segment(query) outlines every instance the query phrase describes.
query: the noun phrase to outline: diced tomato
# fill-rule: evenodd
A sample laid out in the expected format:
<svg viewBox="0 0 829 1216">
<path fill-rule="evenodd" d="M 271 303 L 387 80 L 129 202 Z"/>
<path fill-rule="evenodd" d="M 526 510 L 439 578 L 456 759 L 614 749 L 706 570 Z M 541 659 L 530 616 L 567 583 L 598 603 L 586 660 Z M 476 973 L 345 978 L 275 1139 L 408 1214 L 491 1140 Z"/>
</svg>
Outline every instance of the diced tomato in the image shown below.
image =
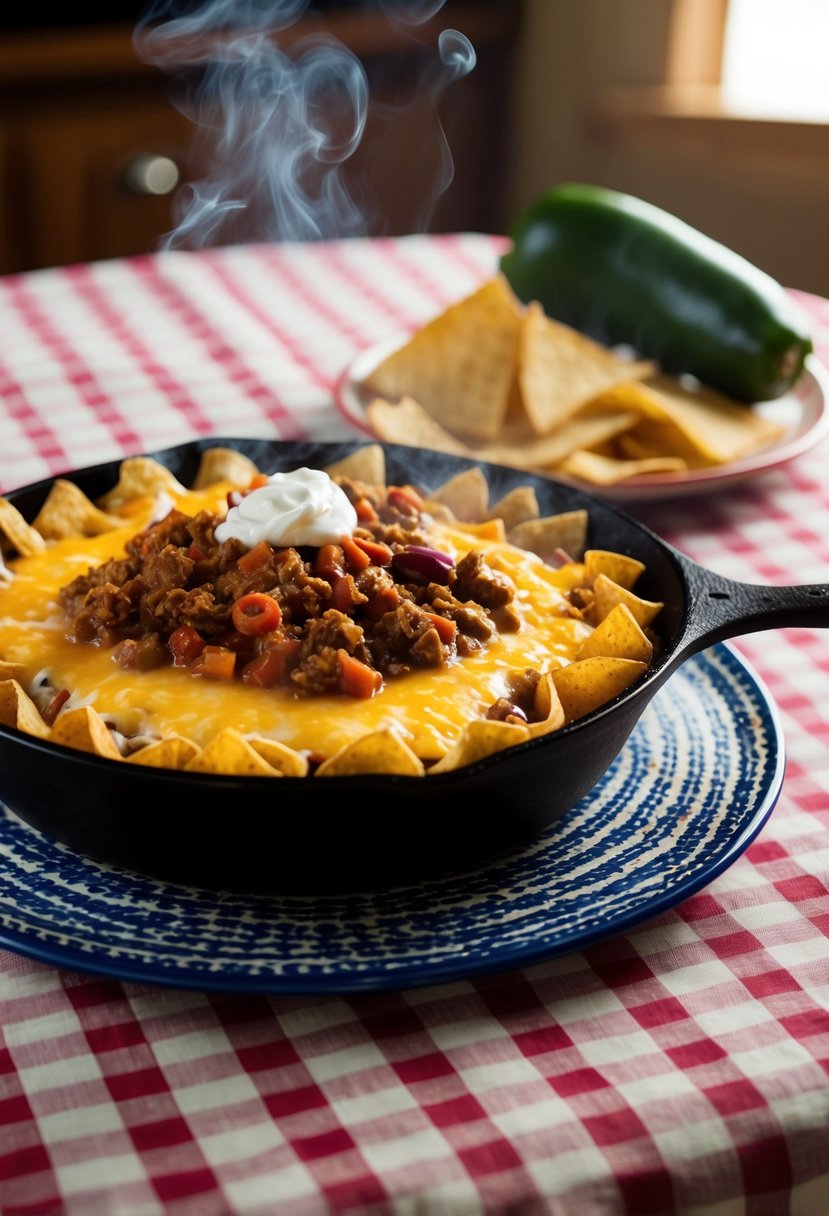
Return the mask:
<svg viewBox="0 0 829 1216">
<path fill-rule="evenodd" d="M 189 559 L 195 562 L 199 562 L 205 560 L 206 555 L 202 551 L 194 542 L 188 547 L 187 555 Z"/>
<path fill-rule="evenodd" d="M 423 500 L 414 488 L 410 486 L 403 487 L 393 486 L 388 488 L 387 501 L 389 505 L 406 514 L 418 514 L 424 506 Z"/>
<path fill-rule="evenodd" d="M 354 543 L 364 552 L 368 555 L 372 564 L 380 566 L 385 566 L 390 564 L 392 557 L 392 551 L 390 547 L 384 543 L 370 540 L 359 537 L 353 537 Z"/>
<path fill-rule="evenodd" d="M 357 588 L 352 575 L 347 574 L 332 581 L 332 607 L 349 616 L 357 605 L 365 602 L 366 598 Z"/>
<path fill-rule="evenodd" d="M 231 613 L 233 624 L 240 633 L 251 635 L 264 634 L 274 629 L 280 624 L 282 615 L 280 606 L 272 596 L 258 592 L 253 592 L 240 597 L 234 604 Z"/>
<path fill-rule="evenodd" d="M 358 572 L 367 568 L 371 563 L 371 558 L 364 550 L 357 545 L 352 537 L 348 536 L 342 536 L 339 543 L 343 550 L 347 563 L 351 569 Z"/>
<path fill-rule="evenodd" d="M 354 505 L 358 520 L 362 523 L 375 522 L 379 517 L 377 512 L 370 500 L 365 497 L 361 497 Z"/>
<path fill-rule="evenodd" d="M 189 666 L 202 652 L 205 645 L 204 641 L 195 629 L 188 625 L 181 625 L 173 632 L 168 640 L 168 647 L 172 655 L 174 667 Z"/>
<path fill-rule="evenodd" d="M 272 547 L 265 541 L 261 541 L 256 546 L 245 553 L 238 559 L 237 563 L 241 570 L 246 574 L 250 574 L 262 566 L 269 560 L 273 553 Z"/>
<path fill-rule="evenodd" d="M 268 688 L 283 680 L 298 658 L 302 643 L 297 639 L 284 639 L 246 664 L 242 672 L 242 679 L 246 683 Z"/>
<path fill-rule="evenodd" d="M 365 699 L 373 697 L 382 688 L 383 680 L 381 673 L 365 664 L 348 654 L 344 649 L 339 649 L 337 654 L 343 691 L 349 696 Z"/>
<path fill-rule="evenodd" d="M 370 620 L 377 621 L 388 612 L 397 608 L 400 598 L 398 591 L 394 585 L 378 588 L 369 598 L 362 610 L 364 615 Z"/>
<path fill-rule="evenodd" d="M 457 625 L 455 621 L 436 613 L 427 612 L 426 615 L 434 626 L 442 643 L 448 645 L 455 641 L 457 634 Z"/>
<path fill-rule="evenodd" d="M 203 651 L 190 665 L 191 672 L 208 678 L 228 680 L 233 678 L 235 668 L 236 656 L 232 651 L 223 647 L 214 645 L 205 645 Z"/>
<path fill-rule="evenodd" d="M 314 570 L 317 575 L 330 581 L 340 577 L 344 574 L 345 557 L 341 546 L 336 544 L 325 544 L 320 547 L 314 562 Z"/>
<path fill-rule="evenodd" d="M 41 716 L 48 727 L 53 725 L 62 707 L 70 697 L 70 693 L 68 689 L 61 689 L 52 698 L 41 712 Z"/>
<path fill-rule="evenodd" d="M 261 473 L 256 473 L 251 480 L 249 489 L 254 490 L 263 487 L 269 483 L 269 478 L 267 474 Z"/>
</svg>

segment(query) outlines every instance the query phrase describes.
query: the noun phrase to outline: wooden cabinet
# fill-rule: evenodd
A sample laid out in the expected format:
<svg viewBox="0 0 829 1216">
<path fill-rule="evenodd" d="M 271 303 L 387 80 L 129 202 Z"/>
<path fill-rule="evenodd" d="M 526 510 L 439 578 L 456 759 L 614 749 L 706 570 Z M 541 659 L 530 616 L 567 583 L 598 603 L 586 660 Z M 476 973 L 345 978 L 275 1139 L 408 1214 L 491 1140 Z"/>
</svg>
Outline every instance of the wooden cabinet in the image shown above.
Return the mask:
<svg viewBox="0 0 829 1216">
<path fill-rule="evenodd" d="M 147 252 L 172 228 L 171 205 L 176 190 L 163 175 L 175 165 L 181 186 L 205 173 L 194 143 L 195 128 L 168 100 L 168 80 L 159 70 L 140 61 L 133 48 L 131 24 L 0 33 L 0 273 Z M 344 8 L 306 18 L 285 35 L 288 47 L 306 34 L 323 31 L 333 34 L 359 56 L 368 77 L 372 107 L 362 144 L 346 166 L 345 180 L 354 191 L 369 198 L 367 232 L 392 234 L 420 230 L 501 230 L 503 222 L 500 182 L 510 52 L 519 11 L 515 3 L 450 3 L 418 36 L 417 41 L 392 28 L 376 8 Z M 415 97 L 419 66 L 440 30 L 452 26 L 468 35 L 479 59 L 471 75 L 449 87 L 436 113 L 427 95 Z M 438 114 L 454 161 L 454 179 L 430 215 L 427 201 L 440 156 Z M 254 208 L 247 227 L 238 224 L 230 239 L 253 240 L 261 237 Z M 411 99 L 399 105 L 408 87 Z"/>
<path fill-rule="evenodd" d="M 131 191 L 127 184 L 128 170 L 135 159 L 149 153 L 167 156 L 186 174 L 190 133 L 187 124 L 162 99 L 149 97 L 136 104 L 135 98 L 112 98 L 97 112 L 82 108 L 41 114 L 19 125 L 18 172 L 14 180 L 20 192 L 15 205 L 20 242 L 17 260 L 33 267 L 104 258 L 147 250 L 159 236 L 170 228 L 170 196 Z"/>
</svg>

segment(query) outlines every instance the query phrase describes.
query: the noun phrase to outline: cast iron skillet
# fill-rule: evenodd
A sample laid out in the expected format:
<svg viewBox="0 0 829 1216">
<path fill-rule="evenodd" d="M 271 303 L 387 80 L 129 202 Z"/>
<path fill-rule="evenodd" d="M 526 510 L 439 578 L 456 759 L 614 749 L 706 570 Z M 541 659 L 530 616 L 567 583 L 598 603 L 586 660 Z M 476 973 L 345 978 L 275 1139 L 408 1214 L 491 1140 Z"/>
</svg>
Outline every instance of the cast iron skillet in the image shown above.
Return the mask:
<svg viewBox="0 0 829 1216">
<path fill-rule="evenodd" d="M 449 774 L 422 778 L 377 775 L 333 778 L 237 778 L 183 773 L 126 765 L 57 746 L 0 726 L 0 797 L 26 822 L 82 853 L 155 876 L 216 887 L 243 889 L 347 889 L 359 884 L 387 885 L 475 861 L 540 832 L 590 790 L 613 762 L 648 702 L 685 658 L 714 643 L 737 634 L 788 626 L 829 625 L 829 585 L 760 587 L 732 581 L 702 568 L 617 509 L 568 486 L 502 466 L 483 465 L 494 501 L 517 484 L 534 486 L 543 515 L 585 506 L 589 514 L 588 546 L 629 553 L 647 566 L 636 592 L 666 604 L 657 622 L 665 651 L 642 678 L 612 702 L 565 728 Z M 186 484 L 193 483 L 202 450 L 217 445 L 237 447 L 267 473 L 303 466 L 323 467 L 362 444 L 296 443 L 210 437 L 152 454 Z M 466 459 L 391 444 L 385 448 L 389 481 L 434 488 L 470 464 Z M 71 473 L 71 479 L 94 499 L 116 484 L 119 461 Z M 52 482 L 46 480 L 8 495 L 29 520 L 35 516 Z"/>
</svg>

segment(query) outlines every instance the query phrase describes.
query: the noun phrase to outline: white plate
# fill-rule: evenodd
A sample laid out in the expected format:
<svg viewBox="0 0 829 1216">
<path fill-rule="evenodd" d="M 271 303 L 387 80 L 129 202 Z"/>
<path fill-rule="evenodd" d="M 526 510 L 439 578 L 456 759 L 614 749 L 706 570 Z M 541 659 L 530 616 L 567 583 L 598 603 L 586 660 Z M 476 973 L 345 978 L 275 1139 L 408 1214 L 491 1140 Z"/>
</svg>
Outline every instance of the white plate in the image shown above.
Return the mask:
<svg viewBox="0 0 829 1216">
<path fill-rule="evenodd" d="M 779 466 L 810 450 L 829 433 L 829 372 L 814 355 L 809 355 L 803 375 L 793 390 L 778 400 L 760 403 L 754 407 L 758 414 L 785 427 L 785 431 L 779 441 L 738 461 L 726 465 L 680 473 L 669 473 L 636 477 L 614 485 L 604 487 L 555 474 L 556 478 L 586 491 L 620 503 L 660 499 L 714 491 Z M 366 408 L 372 396 L 362 386 L 364 380 L 377 366 L 407 339 L 399 336 L 361 351 L 341 375 L 335 387 L 335 394 L 340 413 L 353 425 L 367 434 L 374 435 L 367 421 Z"/>
</svg>

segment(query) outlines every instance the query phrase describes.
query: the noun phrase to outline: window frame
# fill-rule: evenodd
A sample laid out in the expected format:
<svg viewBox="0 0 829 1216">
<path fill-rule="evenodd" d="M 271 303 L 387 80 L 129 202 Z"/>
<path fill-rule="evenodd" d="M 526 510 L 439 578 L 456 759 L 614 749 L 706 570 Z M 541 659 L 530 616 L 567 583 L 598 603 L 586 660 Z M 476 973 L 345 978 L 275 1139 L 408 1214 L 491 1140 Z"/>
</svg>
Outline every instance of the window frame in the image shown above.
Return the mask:
<svg viewBox="0 0 829 1216">
<path fill-rule="evenodd" d="M 777 163 L 812 178 L 818 176 L 829 157 L 829 120 L 731 112 L 723 96 L 721 85 L 728 0 L 669 0 L 670 12 L 661 83 L 651 85 L 619 86 L 602 90 L 588 116 L 588 129 L 595 138 L 640 144 L 685 144 L 698 152 L 707 146 L 712 153 Z"/>
</svg>

